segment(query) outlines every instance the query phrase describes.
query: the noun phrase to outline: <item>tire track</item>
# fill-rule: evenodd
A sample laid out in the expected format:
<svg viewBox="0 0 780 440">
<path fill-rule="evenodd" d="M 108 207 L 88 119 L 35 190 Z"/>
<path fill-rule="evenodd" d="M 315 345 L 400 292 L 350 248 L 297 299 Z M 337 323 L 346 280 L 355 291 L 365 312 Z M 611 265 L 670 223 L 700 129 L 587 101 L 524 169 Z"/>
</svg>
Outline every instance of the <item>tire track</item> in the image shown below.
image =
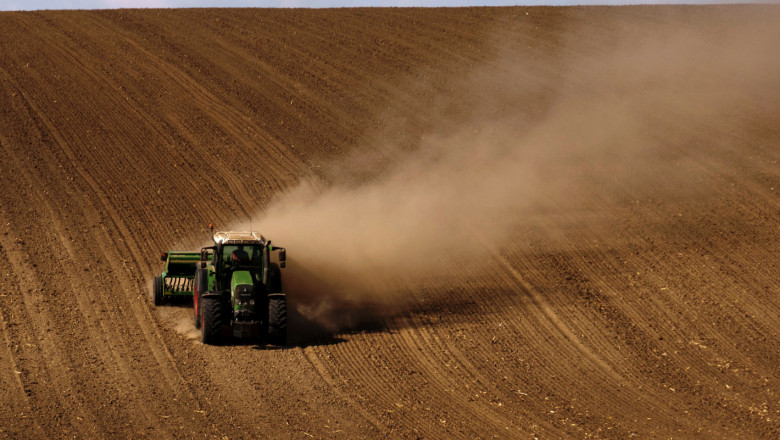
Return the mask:
<svg viewBox="0 0 780 440">
<path fill-rule="evenodd" d="M 269 136 L 266 131 L 259 127 L 248 117 L 240 113 L 235 105 L 231 105 L 223 101 L 181 69 L 174 65 L 168 63 L 144 48 L 124 32 L 122 32 L 123 39 L 138 52 L 142 54 L 145 61 L 152 66 L 154 71 L 161 72 L 175 84 L 182 88 L 185 96 L 192 98 L 203 109 L 211 109 L 205 113 L 219 123 L 220 128 L 231 134 L 237 140 L 248 139 L 260 139 L 255 145 L 263 148 L 268 156 L 274 158 L 275 167 L 271 169 L 271 173 L 276 176 L 275 182 L 288 182 L 291 171 L 280 175 L 276 170 L 281 169 L 298 171 L 306 168 L 304 164 L 300 163 L 285 145 Z M 245 207 L 254 207 L 254 203 L 247 199 L 243 191 L 238 191 L 236 195 Z M 92 22 L 95 26 L 106 27 L 105 23 L 93 18 Z M 240 186 L 236 181 L 231 187 L 235 192 Z M 217 173 L 225 179 L 232 173 Z M 245 132 L 234 124 L 243 123 Z M 111 27 L 110 32 L 120 33 L 116 27 Z"/>
<path fill-rule="evenodd" d="M 160 365 L 169 386 L 179 398 L 185 396 L 194 397 L 185 382 L 170 353 L 166 351 L 167 357 L 155 345 L 149 337 L 151 327 L 148 323 L 153 321 L 146 305 L 147 316 L 143 316 L 137 302 L 131 301 L 125 304 L 126 309 L 133 310 L 147 342 L 150 349 Z M 99 345 L 104 335 L 112 335 L 109 339 L 122 346 L 124 338 L 115 329 L 124 327 L 126 322 L 119 306 L 118 319 L 110 324 L 106 322 L 102 313 L 78 294 L 75 299 L 84 316 L 83 322 L 98 323 L 100 331 L 92 331 L 94 341 Z M 22 89 L 16 84 L 16 88 L 26 100 L 27 104 L 47 128 L 49 132 L 69 161 L 90 187 L 98 200 L 102 200 L 105 208 L 109 206 L 101 192 L 96 189 L 97 185 L 85 171 L 81 169 L 64 142 L 44 114 L 40 112 Z M 134 369 L 123 360 L 128 356 L 117 352 L 117 349 L 104 344 L 98 352 L 102 354 L 104 364 L 115 364 L 121 369 L 123 378 L 133 378 L 134 388 L 142 388 L 142 381 L 133 373 Z M 79 261 L 77 253 L 68 243 L 67 234 L 63 228 L 55 219 L 66 217 L 53 209 L 46 198 L 40 197 L 40 204 L 50 213 L 43 218 L 54 219 L 53 228 L 66 251 L 67 257 L 58 261 Z M 86 287 L 78 280 L 70 278 L 71 291 L 101 292 L 100 288 Z M 102 218 L 98 211 L 87 201 L 82 207 L 84 211 L 84 218 Z M 102 247 L 102 261 L 123 261 L 120 254 L 105 253 L 111 248 Z M 120 275 L 115 278 L 126 292 L 137 291 L 142 287 L 137 284 L 127 284 Z M 157 411 L 146 408 L 146 418 L 150 427 L 158 423 Z M 98 298 L 101 310 L 111 310 L 116 305 L 107 301 L 104 296 L 99 294 Z M 116 243 L 104 230 L 96 242 Z M 123 272 L 120 263 L 113 263 L 109 273 L 118 274 Z M 39 181 L 29 175 L 24 176 L 30 187 L 34 187 L 33 182 Z M 62 273 L 71 274 L 68 266 L 63 266 Z M 14 168 L 25 170 L 19 162 Z M 38 194 L 47 192 L 43 189 L 39 189 Z M 115 229 L 122 230 L 115 222 Z M 113 361 L 109 360 L 105 355 L 110 355 Z M 138 254 L 131 251 L 131 256 Z M 162 341 L 157 333 L 158 341 Z"/>
<path fill-rule="evenodd" d="M 126 347 L 106 344 L 106 338 L 115 341 L 123 341 L 116 329 L 122 327 L 120 322 L 107 323 L 102 310 L 110 310 L 111 306 L 98 296 L 97 305 L 94 297 L 90 302 L 78 294 L 68 299 L 75 302 L 78 312 L 74 319 L 66 313 L 64 319 L 52 318 L 60 322 L 83 322 L 88 330 L 81 335 L 91 341 L 96 348 L 97 360 L 94 367 L 101 369 L 100 376 L 106 377 L 108 372 L 106 365 L 116 365 L 119 371 L 117 390 L 129 387 L 143 389 L 142 382 L 125 360 L 131 357 Z M 101 290 L 85 283 L 83 278 L 74 278 L 73 263 L 79 260 L 75 251 L 70 244 L 63 226 L 57 219 L 64 218 L 62 214 L 53 209 L 46 199 L 40 196 L 47 191 L 36 187 L 34 183 L 37 179 L 24 175 L 28 187 L 32 188 L 38 199 L 37 205 L 44 208 L 39 218 L 39 226 L 50 224 L 50 228 L 42 228 L 51 231 L 56 237 L 49 253 L 57 261 L 61 262 L 58 273 L 65 274 L 66 290 L 74 292 L 93 292 Z M 122 396 L 135 401 L 135 406 L 143 410 L 149 427 L 155 426 L 154 411 L 150 410 L 142 401 L 138 401 L 129 396 Z M 47 284 L 38 290 L 39 295 L 45 295 L 44 289 L 51 289 Z M 58 289 L 63 289 L 63 283 L 57 281 Z M 13 168 L 23 169 L 18 162 Z M 67 335 L 68 331 L 55 333 Z M 43 274 L 36 274 L 36 278 L 43 277 Z M 56 324 L 52 321 L 46 328 Z M 98 418 L 93 418 L 93 423 L 97 422 Z M 22 155 L 12 154 L 14 158 Z M 68 362 L 74 362 L 68 357 Z M 39 297 L 35 301 L 42 301 Z M 70 264 L 61 264 L 66 261 Z M 30 282 L 31 277 L 25 281 Z M 111 385 L 103 383 L 106 387 Z"/>
<path fill-rule="evenodd" d="M 516 270 L 506 257 L 499 254 L 498 259 L 514 280 L 520 283 L 521 290 L 526 290 L 530 287 L 536 292 L 534 306 L 539 301 L 548 305 L 541 307 L 541 319 L 547 320 L 550 314 L 556 315 L 554 327 L 564 326 L 565 330 L 561 332 L 561 336 L 567 343 L 568 349 L 572 351 L 568 361 L 558 366 L 551 365 L 546 368 L 552 371 L 559 370 L 563 378 L 571 374 L 568 370 L 574 366 L 592 365 L 586 370 L 590 382 L 606 384 L 607 389 L 614 389 L 616 393 L 600 404 L 606 406 L 617 401 L 621 401 L 630 406 L 635 413 L 651 416 L 662 414 L 671 419 L 675 417 L 675 410 L 669 407 L 667 390 L 655 390 L 635 383 L 635 377 L 642 377 L 642 373 L 623 369 L 617 371 L 611 366 L 626 365 L 626 353 L 621 353 L 619 345 L 615 348 L 615 342 L 602 336 L 593 338 L 603 332 L 598 326 L 588 324 L 593 320 L 594 324 L 600 321 L 595 315 L 586 315 L 579 312 L 572 314 L 566 311 L 575 311 L 568 301 L 554 301 L 548 304 L 545 295 L 532 286 L 550 284 L 545 279 L 526 281 L 519 271 L 534 273 L 523 268 Z M 600 400 L 598 388 L 592 388 L 590 395 L 594 403 Z M 587 261 L 598 258 L 590 255 L 570 260 L 567 265 L 574 261 Z M 616 322 L 633 322 L 638 317 L 630 318 L 620 317 Z M 611 315 L 608 319 L 615 321 L 617 309 L 611 307 Z M 567 267 L 550 264 L 554 271 Z M 550 295 L 551 299 L 559 298 L 566 300 L 566 296 Z M 578 249 L 576 242 L 568 245 L 571 249 Z M 542 333 L 547 335 L 556 333 L 551 329 Z M 564 353 L 557 351 L 555 356 L 564 357 Z M 689 430 L 696 426 L 675 428 Z M 584 341 L 579 335 L 590 335 Z M 567 406 L 566 399 L 558 405 Z M 596 290 L 588 287 L 586 292 L 592 292 Z M 575 265 L 572 270 L 581 272 Z M 564 272 L 563 276 L 572 277 Z M 545 347 L 537 347 L 543 351 Z M 581 392 L 588 389 L 582 387 Z M 577 355 L 579 351 L 583 356 Z M 561 390 L 565 394 L 569 393 Z"/>
<path fill-rule="evenodd" d="M 13 273 L 5 273 L 3 282 L 0 286 L 1 290 L 0 297 L 4 300 L 0 302 L 0 332 L 3 336 L 4 346 L 0 352 L 0 386 L 0 397 L 6 406 L 0 417 L 0 436 L 9 437 L 19 437 L 31 433 L 36 436 L 44 436 L 45 431 L 37 419 L 30 419 L 35 416 L 32 404 L 28 395 L 29 390 L 21 376 L 24 372 L 20 360 L 14 353 L 14 347 L 18 350 L 19 344 L 12 342 L 11 336 L 12 332 L 7 319 L 12 316 L 5 304 L 7 297 L 21 297 L 17 281 L 11 278 Z M 11 267 L 5 255 L 4 249 L 0 246 L 0 262 L 5 269 Z"/>
<path fill-rule="evenodd" d="M 70 368 L 62 368 L 74 364 L 58 345 L 51 334 L 51 330 L 58 327 L 57 320 L 42 303 L 42 299 L 31 292 L 41 292 L 45 289 L 38 281 L 39 275 L 18 263 L 18 261 L 29 261 L 29 256 L 19 247 L 26 242 L 17 237 L 5 228 L 0 243 L 7 255 L 8 268 L 19 278 L 19 284 L 27 287 L 20 289 L 21 301 L 15 300 L 18 310 L 9 316 L 14 322 L 29 328 L 29 330 L 21 332 L 13 339 L 20 360 L 17 366 L 22 373 L 18 375 L 26 395 L 36 397 L 34 401 L 27 399 L 33 409 L 32 413 L 58 413 L 66 416 L 55 421 L 47 420 L 36 420 L 35 422 L 45 427 L 48 435 L 55 436 L 63 432 L 88 436 L 105 435 L 95 415 L 84 410 L 90 407 L 90 400 L 79 391 L 78 380 Z M 37 335 L 34 339 L 29 335 Z M 4 223 L 8 223 L 4 217 Z"/>
<path fill-rule="evenodd" d="M 330 374 L 311 347 L 301 349 L 305 357 L 311 365 L 316 371 L 319 376 L 336 395 L 340 399 L 346 402 L 352 410 L 356 411 L 363 419 L 368 421 L 378 432 L 387 432 L 387 428 L 375 417 L 363 408 L 360 403 L 341 391 Z"/>
</svg>

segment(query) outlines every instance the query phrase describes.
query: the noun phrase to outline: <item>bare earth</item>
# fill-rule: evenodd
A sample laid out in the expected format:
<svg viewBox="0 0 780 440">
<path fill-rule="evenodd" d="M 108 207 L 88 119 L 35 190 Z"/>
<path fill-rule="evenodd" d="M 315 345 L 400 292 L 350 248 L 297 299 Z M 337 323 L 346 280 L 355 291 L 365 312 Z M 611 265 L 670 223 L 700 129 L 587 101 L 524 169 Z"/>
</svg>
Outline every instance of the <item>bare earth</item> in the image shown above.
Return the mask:
<svg viewBox="0 0 780 440">
<path fill-rule="evenodd" d="M 282 10 L 153 10 L 0 13 L 0 437 L 7 438 L 664 438 L 780 438 L 780 71 L 778 61 L 780 7 L 656 7 Z M 193 335 L 186 302 L 156 309 L 149 300 L 150 279 L 160 271 L 159 251 L 196 247 L 207 239 L 205 225 L 229 226 L 265 209 L 275 197 L 303 181 L 354 186 L 376 181 L 425 147 L 427 135 L 457 132 L 475 122 L 516 130 L 518 140 L 537 132 L 531 170 L 543 170 L 522 206 L 513 179 L 501 177 L 484 191 L 484 199 L 497 200 L 489 220 L 473 217 L 474 237 L 439 255 L 446 262 L 400 279 L 386 299 L 343 300 L 328 316 L 306 313 L 319 299 L 290 295 L 294 307 L 289 348 L 249 345 L 204 346 Z M 464 197 L 463 215 L 482 210 L 468 190 L 493 176 L 490 169 L 455 192 Z M 408 259 L 437 260 L 409 243 Z M 293 263 L 311 252 L 286 242 Z M 457 248 L 478 256 L 479 264 L 464 264 Z M 349 256 L 331 248 L 334 271 Z M 628 146 L 640 135 L 652 152 Z M 437 197 L 446 185 L 431 184 L 427 192 Z M 598 94 L 597 106 L 577 107 Z M 381 236 L 368 242 L 403 238 Z"/>
</svg>

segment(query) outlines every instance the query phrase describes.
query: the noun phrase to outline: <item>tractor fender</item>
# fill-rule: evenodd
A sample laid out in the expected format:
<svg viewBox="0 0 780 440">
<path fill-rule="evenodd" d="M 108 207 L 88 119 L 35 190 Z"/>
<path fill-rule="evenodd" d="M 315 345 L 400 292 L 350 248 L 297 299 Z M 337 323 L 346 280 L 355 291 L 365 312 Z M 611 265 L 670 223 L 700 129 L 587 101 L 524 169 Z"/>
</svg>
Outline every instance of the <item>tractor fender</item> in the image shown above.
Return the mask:
<svg viewBox="0 0 780 440">
<path fill-rule="evenodd" d="M 208 291 L 201 294 L 200 298 L 224 298 L 229 297 L 229 292 L 225 291 Z"/>
</svg>

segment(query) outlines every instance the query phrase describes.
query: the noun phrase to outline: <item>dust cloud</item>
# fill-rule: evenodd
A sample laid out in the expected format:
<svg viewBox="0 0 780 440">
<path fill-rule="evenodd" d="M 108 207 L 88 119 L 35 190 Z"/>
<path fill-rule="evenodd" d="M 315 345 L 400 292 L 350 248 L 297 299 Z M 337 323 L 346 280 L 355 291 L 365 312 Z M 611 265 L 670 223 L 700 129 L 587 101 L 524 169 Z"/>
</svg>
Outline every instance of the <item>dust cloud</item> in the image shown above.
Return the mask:
<svg viewBox="0 0 780 440">
<path fill-rule="evenodd" d="M 167 307 L 157 307 L 156 309 L 160 320 L 168 324 L 172 329 L 185 338 L 189 340 L 195 340 L 200 338 L 200 331 L 195 328 L 191 303 L 189 299 L 183 300 L 183 298 L 176 298 L 171 300 Z M 151 278 L 145 282 L 145 291 L 150 293 L 148 299 L 150 303 L 154 303 L 153 294 L 153 286 L 154 280 Z"/>
<path fill-rule="evenodd" d="M 159 308 L 160 318 L 164 321 L 170 324 L 175 331 L 187 339 L 192 340 L 198 340 L 201 336 L 200 332 L 194 325 L 192 315 L 192 307 L 188 302 L 186 306 L 178 306 L 172 305 L 168 307 Z"/>
<path fill-rule="evenodd" d="M 727 23 L 690 23 L 670 17 L 666 22 L 622 28 L 619 21 L 603 28 L 572 23 L 562 33 L 571 37 L 554 46 L 526 45 L 522 35 L 496 37 L 495 57 L 438 87 L 436 92 L 422 93 L 419 101 L 404 114 L 384 115 L 394 122 L 393 129 L 367 137 L 348 162 L 329 166 L 340 171 L 325 179 L 313 179 L 284 194 L 255 218 L 255 227 L 276 244 L 287 247 L 290 260 L 285 277 L 286 288 L 302 317 L 333 331 L 348 329 L 363 318 L 391 313 L 410 299 L 417 280 L 454 277 L 463 265 L 480 263 L 513 236 L 518 225 L 531 222 L 555 235 L 555 217 L 560 214 L 585 222 L 598 222 L 598 211 L 659 194 L 678 198 L 707 197 L 700 184 L 708 172 L 706 156 L 715 149 L 731 148 L 746 114 L 767 114 L 765 106 L 778 106 L 778 33 L 776 25 L 744 14 Z M 408 145 L 394 145 L 388 131 L 415 139 Z M 356 167 L 353 174 L 342 172 L 351 166 Z"/>
</svg>

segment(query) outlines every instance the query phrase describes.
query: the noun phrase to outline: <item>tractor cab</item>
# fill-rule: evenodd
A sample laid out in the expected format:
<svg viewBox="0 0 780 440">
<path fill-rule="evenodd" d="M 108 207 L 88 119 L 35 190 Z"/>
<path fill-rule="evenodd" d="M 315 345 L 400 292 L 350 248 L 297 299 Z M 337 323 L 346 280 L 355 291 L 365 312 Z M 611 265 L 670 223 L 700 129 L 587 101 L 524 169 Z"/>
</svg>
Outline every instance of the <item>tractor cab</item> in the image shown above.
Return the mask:
<svg viewBox="0 0 780 440">
<path fill-rule="evenodd" d="M 264 283 L 262 279 L 263 269 L 270 264 L 264 257 L 265 252 L 270 252 L 269 244 L 262 235 L 252 232 L 218 232 L 213 235 L 215 243 L 212 263 L 216 273 L 217 283 L 216 290 L 228 289 L 234 276 L 238 272 L 248 272 L 254 282 Z"/>
</svg>

